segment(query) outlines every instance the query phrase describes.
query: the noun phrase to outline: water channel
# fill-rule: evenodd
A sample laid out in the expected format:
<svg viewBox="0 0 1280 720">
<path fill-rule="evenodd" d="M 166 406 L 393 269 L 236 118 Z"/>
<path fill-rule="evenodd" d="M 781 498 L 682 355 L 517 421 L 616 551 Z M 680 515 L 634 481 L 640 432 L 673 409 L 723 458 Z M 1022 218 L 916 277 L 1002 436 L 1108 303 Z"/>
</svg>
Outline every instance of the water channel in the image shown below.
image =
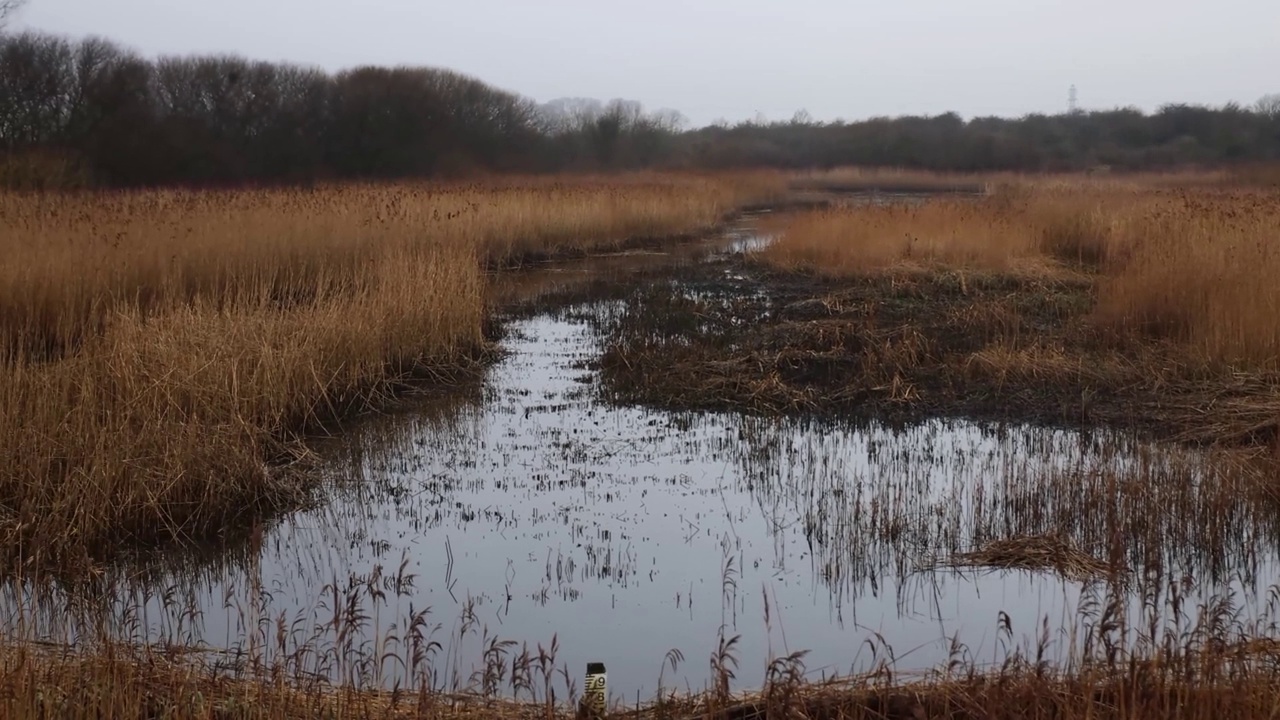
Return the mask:
<svg viewBox="0 0 1280 720">
<path fill-rule="evenodd" d="M 764 243 L 749 217 L 715 240 L 679 248 L 564 263 L 524 273 L 502 288 L 504 304 L 525 308 L 507 320 L 503 356 L 480 385 L 428 393 L 321 446 L 330 491 L 323 505 L 277 520 L 234 555 L 191 561 L 191 570 L 170 573 L 167 592 L 143 582 L 121 603 L 140 607 L 134 632 L 217 647 L 240 646 L 255 632 L 271 647 L 281 621 L 301 642 L 314 631 L 334 642 L 333 616 L 362 617 L 339 642 L 373 655 L 404 649 L 377 644 L 390 633 L 403 638 L 408 625 L 439 643 L 429 655 L 434 683 L 443 688 L 466 686 L 489 663 L 556 647 L 554 665 L 578 678 L 588 661 L 605 662 L 615 697 L 649 699 L 659 687 L 700 690 L 710 679 L 710 654 L 733 637 L 737 687 L 760 686 L 769 660 L 802 649 L 809 677 L 870 670 L 889 657 L 898 670 L 935 668 L 962 643 L 973 663 L 1000 662 L 1014 646 L 1034 648 L 1047 627 L 1053 652 L 1068 653 L 1094 587 L 1050 573 L 936 569 L 937 561 L 999 537 L 1060 531 L 1100 555 L 1122 534 L 1129 568 L 1183 582 L 1197 598 L 1227 591 L 1258 615 L 1277 576 L 1280 526 L 1266 508 L 1243 496 L 1224 506 L 1213 462 L 1186 450 L 1154 446 L 1117 434 L 937 420 L 910 428 L 710 413 L 673 413 L 603 403 L 589 362 L 600 353 L 599 322 L 626 309 L 626 293 L 601 298 L 580 290 L 602 281 L 621 287 L 670 264 L 696 262 Z M 685 660 L 674 669 L 663 662 L 675 648 Z M 1125 487 L 1131 482 L 1150 487 L 1140 495 Z M 183 617 L 174 606 L 198 609 Z"/>
</svg>

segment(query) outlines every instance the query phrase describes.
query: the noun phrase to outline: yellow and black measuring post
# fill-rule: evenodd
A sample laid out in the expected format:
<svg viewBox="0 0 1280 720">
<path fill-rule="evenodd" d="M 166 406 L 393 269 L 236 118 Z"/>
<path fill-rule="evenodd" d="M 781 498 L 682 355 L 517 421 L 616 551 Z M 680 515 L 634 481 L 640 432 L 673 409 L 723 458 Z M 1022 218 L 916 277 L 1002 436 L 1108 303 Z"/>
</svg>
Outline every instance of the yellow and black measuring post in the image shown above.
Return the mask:
<svg viewBox="0 0 1280 720">
<path fill-rule="evenodd" d="M 579 709 L 579 717 L 589 718 L 593 720 L 599 720 L 605 717 L 607 709 L 607 675 L 605 665 L 599 662 L 588 663 L 583 697 Z"/>
</svg>

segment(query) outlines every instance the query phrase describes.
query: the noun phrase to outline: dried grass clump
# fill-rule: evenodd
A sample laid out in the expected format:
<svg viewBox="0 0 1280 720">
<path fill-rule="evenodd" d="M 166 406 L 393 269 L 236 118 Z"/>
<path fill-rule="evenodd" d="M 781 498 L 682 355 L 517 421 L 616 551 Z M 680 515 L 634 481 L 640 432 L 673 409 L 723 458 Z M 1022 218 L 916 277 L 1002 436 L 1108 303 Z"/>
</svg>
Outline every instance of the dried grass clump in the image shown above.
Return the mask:
<svg viewBox="0 0 1280 720">
<path fill-rule="evenodd" d="M 1077 548 L 1066 538 L 1058 535 L 1027 535 L 992 541 L 977 550 L 953 555 L 944 565 L 952 567 L 979 567 L 1010 570 L 1053 571 L 1067 578 L 1082 581 L 1106 576 L 1113 570 L 1110 566 Z"/>
</svg>

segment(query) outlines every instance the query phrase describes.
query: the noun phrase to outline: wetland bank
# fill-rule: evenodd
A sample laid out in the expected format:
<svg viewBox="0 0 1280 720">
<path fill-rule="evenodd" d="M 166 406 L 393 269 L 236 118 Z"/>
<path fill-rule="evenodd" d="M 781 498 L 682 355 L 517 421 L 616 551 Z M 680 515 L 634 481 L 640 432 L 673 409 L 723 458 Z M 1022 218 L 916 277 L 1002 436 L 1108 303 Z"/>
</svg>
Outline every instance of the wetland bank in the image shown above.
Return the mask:
<svg viewBox="0 0 1280 720">
<path fill-rule="evenodd" d="M 830 207 L 746 214 L 710 233 L 731 207 L 778 200 L 777 181 L 758 178 L 606 189 L 525 187 L 510 190 L 526 206 L 490 231 L 508 196 L 464 196 L 435 222 L 471 264 L 450 265 L 477 302 L 459 338 L 442 342 L 439 307 L 456 307 L 457 279 L 406 238 L 367 275 L 363 244 L 330 249 L 349 262 L 297 272 L 280 246 L 278 268 L 225 291 L 236 269 L 167 280 L 126 312 L 42 325 L 26 318 L 9 391 L 87 355 L 116 384 L 122 356 L 100 353 L 147 327 L 207 363 L 167 386 L 150 355 L 140 382 L 113 386 L 110 407 L 136 408 L 143 397 L 166 423 L 99 431 L 94 449 L 127 428 L 152 444 L 156 430 L 221 417 L 181 447 L 156 475 L 198 483 L 195 447 L 227 451 L 226 426 L 248 433 L 293 496 L 253 495 L 252 523 L 230 522 L 247 504 L 218 485 L 202 489 L 219 513 L 173 513 L 191 494 L 130 500 L 113 513 L 81 526 L 88 494 L 69 504 L 22 504 L 7 537 L 28 581 L 8 584 L 3 605 L 15 634 L 3 665 L 13 707 L 54 716 L 78 705 L 114 715 L 171 713 L 201 717 L 546 715 L 570 708 L 587 661 L 605 662 L 615 702 L 661 718 L 805 712 L 810 716 L 1121 717 L 1160 712 L 1257 714 L 1273 703 L 1280 523 L 1268 453 L 1276 422 L 1271 248 L 1259 240 L 1277 228 L 1274 192 L 1196 186 L 1172 191 L 1122 183 L 1027 184 L 979 197 L 829 197 Z M 471 276 L 486 257 L 535 257 L 538 247 L 508 248 L 527 211 L 548 199 L 576 199 L 583 222 L 548 234 L 632 249 Z M 235 394 L 279 359 L 357 345 L 372 326 L 387 345 L 297 366 L 279 397 L 333 376 L 302 409 Z M 422 221 L 455 196 L 381 194 L 372 222 Z M 250 331 L 225 365 L 213 350 L 228 312 L 242 312 L 283 339 L 262 349 Z M 706 203 L 675 218 L 656 214 L 693 188 Z M 693 233 L 700 241 L 625 243 L 628 237 Z M 222 417 L 202 405 L 225 391 L 238 405 Z M 326 335 L 288 355 L 291 339 L 314 334 L 318 316 Z M 424 297 L 415 269 L 431 269 L 439 290 Z M 375 354 L 394 349 L 408 366 L 387 371 Z M 120 469 L 156 456 L 121 447 Z M 132 551 L 128 562 L 93 551 L 115 543 Z M 190 392 L 222 366 L 230 379 Z M 162 536 L 178 549 L 139 553 Z M 61 581 L 31 580 L 43 564 Z M 78 534 L 49 541 L 55 523 Z"/>
</svg>

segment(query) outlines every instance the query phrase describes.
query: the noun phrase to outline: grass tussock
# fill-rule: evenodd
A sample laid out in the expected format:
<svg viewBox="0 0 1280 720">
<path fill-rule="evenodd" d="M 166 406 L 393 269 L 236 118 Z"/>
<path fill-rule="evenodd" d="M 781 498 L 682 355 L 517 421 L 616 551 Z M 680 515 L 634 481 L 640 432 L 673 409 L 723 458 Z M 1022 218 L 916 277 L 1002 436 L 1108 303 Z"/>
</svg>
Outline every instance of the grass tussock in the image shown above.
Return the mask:
<svg viewBox="0 0 1280 720">
<path fill-rule="evenodd" d="M 474 372 L 486 354 L 486 268 L 705 230 L 739 206 L 768 196 L 780 187 L 771 175 L 511 181 L 485 186 L 352 186 L 303 190 L 54 194 L 0 193 L 0 456 L 0 562 L 75 564 L 133 543 L 202 537 L 258 510 L 306 501 L 310 483 L 288 468 L 307 457 L 300 438 L 377 403 L 413 378 L 445 380 Z"/>
</svg>

